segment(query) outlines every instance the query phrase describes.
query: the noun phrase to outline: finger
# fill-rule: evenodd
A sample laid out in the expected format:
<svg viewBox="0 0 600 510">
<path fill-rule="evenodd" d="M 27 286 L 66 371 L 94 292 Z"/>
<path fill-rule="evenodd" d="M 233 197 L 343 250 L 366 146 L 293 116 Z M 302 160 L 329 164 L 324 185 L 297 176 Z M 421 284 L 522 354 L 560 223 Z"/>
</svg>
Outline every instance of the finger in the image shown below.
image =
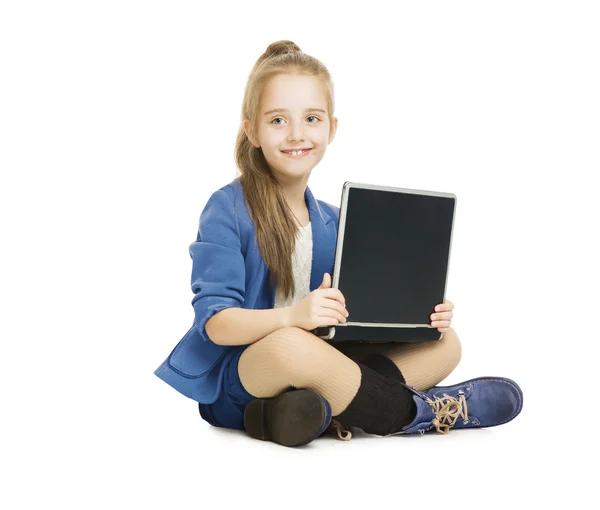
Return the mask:
<svg viewBox="0 0 600 510">
<path fill-rule="evenodd" d="M 431 320 L 450 320 L 453 316 L 453 312 L 444 312 L 442 313 L 435 313 L 430 315 Z"/>
<path fill-rule="evenodd" d="M 345 299 L 341 292 L 339 289 L 333 288 L 329 288 L 325 294 L 327 298 L 336 300 L 345 306 Z"/>
<path fill-rule="evenodd" d="M 332 311 L 333 316 L 339 316 L 345 319 L 348 313 L 345 307 L 335 300 L 330 299 L 326 299 L 322 306 L 327 309 Z"/>
<path fill-rule="evenodd" d="M 440 312 L 448 311 L 452 310 L 454 308 L 454 304 L 448 300 L 445 300 L 444 303 L 436 305 L 435 310 L 436 311 L 442 311 Z"/>
<path fill-rule="evenodd" d="M 434 327 L 443 327 L 447 328 L 450 326 L 450 322 L 452 321 L 441 320 L 443 321 L 434 321 L 430 324 Z"/>
<path fill-rule="evenodd" d="M 323 323 L 319 325 L 321 326 L 335 326 L 339 324 L 339 322 L 336 318 L 328 316 L 317 316 L 322 318 L 326 321 Z"/>
<path fill-rule="evenodd" d="M 328 308 L 323 310 L 320 316 L 328 317 L 333 318 L 339 323 L 343 323 L 347 321 L 346 320 L 345 316 L 336 309 Z"/>
<path fill-rule="evenodd" d="M 336 311 L 337 312 L 341 315 L 345 317 L 349 316 L 348 315 L 348 311 L 345 306 L 332 299 L 330 299 L 328 303 L 324 303 L 326 307 Z"/>
</svg>

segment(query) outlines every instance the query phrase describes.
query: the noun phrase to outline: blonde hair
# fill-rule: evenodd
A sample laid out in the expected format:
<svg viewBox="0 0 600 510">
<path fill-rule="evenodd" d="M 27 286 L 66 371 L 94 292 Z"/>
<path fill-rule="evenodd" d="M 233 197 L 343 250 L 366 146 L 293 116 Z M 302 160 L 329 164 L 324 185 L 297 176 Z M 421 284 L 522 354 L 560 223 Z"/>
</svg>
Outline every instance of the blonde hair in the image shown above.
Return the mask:
<svg viewBox="0 0 600 510">
<path fill-rule="evenodd" d="M 275 286 L 281 287 L 281 291 L 286 298 L 295 292 L 292 267 L 292 255 L 295 249 L 296 237 L 299 228 L 293 218 L 293 214 L 286 201 L 280 185 L 270 170 L 261 148 L 257 148 L 252 144 L 243 127 L 244 119 L 249 119 L 249 133 L 257 133 L 260 120 L 260 108 L 264 90 L 269 80 L 278 75 L 284 74 L 312 76 L 321 81 L 325 95 L 330 126 L 330 136 L 333 125 L 334 99 L 333 82 L 325 65 L 315 58 L 302 52 L 296 44 L 286 39 L 270 44 L 258 59 L 251 71 L 245 89 L 242 106 L 242 123 L 237 136 L 235 147 L 235 159 L 239 172 L 238 176 L 242 186 L 248 211 L 255 223 L 257 243 L 262 256 L 271 273 L 270 283 L 271 289 Z"/>
</svg>

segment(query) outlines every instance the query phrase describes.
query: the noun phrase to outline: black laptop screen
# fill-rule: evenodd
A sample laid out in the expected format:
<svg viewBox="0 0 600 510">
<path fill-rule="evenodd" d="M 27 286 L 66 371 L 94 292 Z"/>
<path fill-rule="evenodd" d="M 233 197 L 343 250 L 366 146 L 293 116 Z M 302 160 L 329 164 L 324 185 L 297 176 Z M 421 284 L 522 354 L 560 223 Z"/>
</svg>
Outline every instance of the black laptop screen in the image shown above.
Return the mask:
<svg viewBox="0 0 600 510">
<path fill-rule="evenodd" d="M 455 200 L 453 196 L 445 197 L 402 192 L 349 187 L 345 224 L 339 226 L 344 232 L 338 287 L 345 296 L 351 322 L 428 324 L 435 305 L 443 301 L 450 249 Z"/>
</svg>

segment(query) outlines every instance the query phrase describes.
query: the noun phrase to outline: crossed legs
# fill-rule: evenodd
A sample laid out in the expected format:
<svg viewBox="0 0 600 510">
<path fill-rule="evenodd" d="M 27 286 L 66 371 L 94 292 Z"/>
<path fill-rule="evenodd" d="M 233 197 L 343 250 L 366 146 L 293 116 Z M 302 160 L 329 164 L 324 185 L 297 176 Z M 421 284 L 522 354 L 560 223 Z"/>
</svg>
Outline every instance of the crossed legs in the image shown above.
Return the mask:
<svg viewBox="0 0 600 510">
<path fill-rule="evenodd" d="M 301 328 L 289 327 L 275 331 L 246 348 L 240 358 L 238 370 L 242 385 L 252 395 L 258 398 L 271 398 L 290 388 L 305 388 L 315 390 L 329 401 L 334 416 L 342 413 L 357 393 L 361 380 L 361 372 L 356 362 L 369 353 L 378 352 L 390 358 L 400 369 L 409 385 L 421 390 L 427 390 L 445 379 L 458 364 L 461 356 L 460 341 L 451 327 L 439 341 L 404 344 L 388 343 L 375 344 L 357 343 L 335 346 Z"/>
<path fill-rule="evenodd" d="M 410 343 L 391 343 L 373 344 L 355 343 L 340 346 L 339 349 L 347 356 L 356 361 L 373 352 L 382 354 L 392 360 L 400 370 L 405 378 L 407 384 L 423 391 L 427 390 L 443 381 L 456 367 L 460 361 L 462 352 L 461 343 L 453 328 L 449 328 L 439 341 L 430 341 Z"/>
</svg>

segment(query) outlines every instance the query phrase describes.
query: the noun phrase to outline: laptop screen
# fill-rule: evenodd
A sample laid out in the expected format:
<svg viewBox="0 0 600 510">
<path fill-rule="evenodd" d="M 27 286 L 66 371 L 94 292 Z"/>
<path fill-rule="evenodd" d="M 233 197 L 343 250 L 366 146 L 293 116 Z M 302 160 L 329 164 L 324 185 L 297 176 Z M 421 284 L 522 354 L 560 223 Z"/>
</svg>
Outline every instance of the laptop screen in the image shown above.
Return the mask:
<svg viewBox="0 0 600 510">
<path fill-rule="evenodd" d="M 349 323 L 394 324 L 408 324 L 429 325 L 434 306 L 443 302 L 448 270 L 451 240 L 456 198 L 453 194 L 351 183 L 346 192 L 346 201 L 341 201 L 338 243 L 342 243 L 341 251 L 337 246 L 334 267 L 334 284 L 344 295 L 350 312 Z"/>
</svg>

